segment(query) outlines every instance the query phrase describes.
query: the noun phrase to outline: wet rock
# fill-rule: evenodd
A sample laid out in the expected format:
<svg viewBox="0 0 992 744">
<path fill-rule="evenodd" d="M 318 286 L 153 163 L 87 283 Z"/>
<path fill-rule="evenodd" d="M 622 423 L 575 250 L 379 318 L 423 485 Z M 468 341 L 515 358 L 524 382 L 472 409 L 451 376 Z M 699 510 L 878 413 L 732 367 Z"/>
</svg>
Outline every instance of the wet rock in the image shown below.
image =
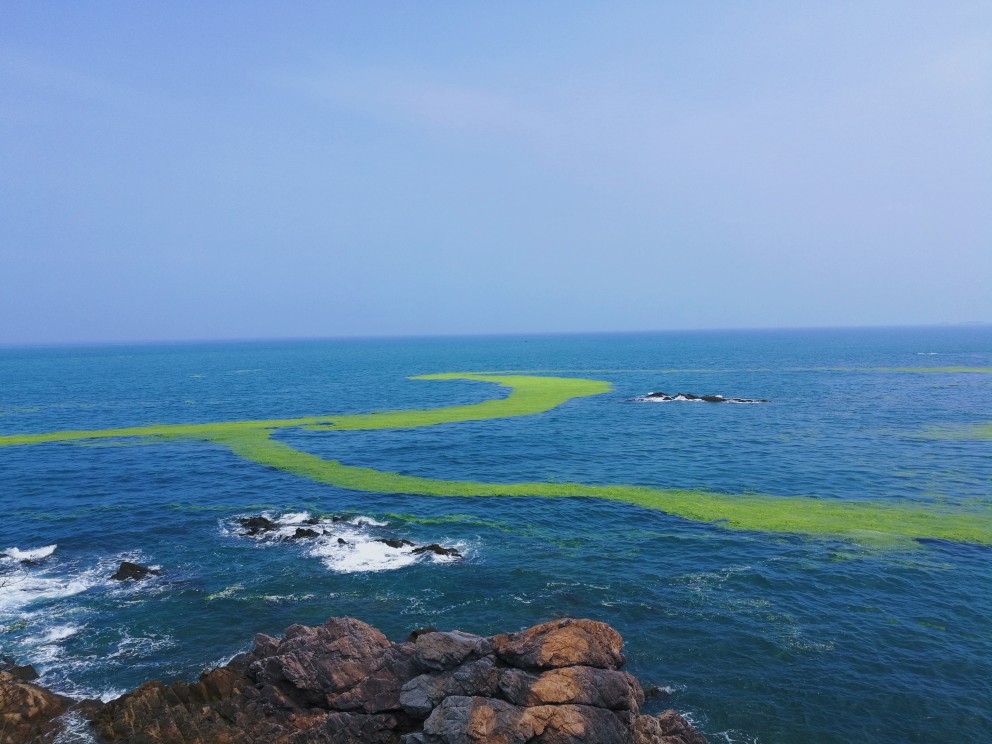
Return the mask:
<svg viewBox="0 0 992 744">
<path fill-rule="evenodd" d="M 379 538 L 374 541 L 383 543 L 392 548 L 396 548 L 409 547 L 415 544 L 409 540 L 401 539 Z"/>
<path fill-rule="evenodd" d="M 708 744 L 707 739 L 684 718 L 674 710 L 668 710 L 657 716 L 642 715 L 637 717 L 634 728 L 634 744 Z"/>
<path fill-rule="evenodd" d="M 127 561 L 122 561 L 116 573 L 109 578 L 117 581 L 136 580 L 143 580 L 153 575 L 160 575 L 160 571 L 131 562 Z"/>
<path fill-rule="evenodd" d="M 622 652 L 623 641 L 619 633 L 604 623 L 585 619 L 574 619 L 566 618 L 545 623 L 517 633 L 498 635 L 492 639 L 496 655 L 508 665 L 526 669 L 542 669 L 581 665 L 607 669 L 617 669 L 626 662 Z"/>
<path fill-rule="evenodd" d="M 5 656 L 0 657 L 0 672 L 7 672 L 15 679 L 30 682 L 38 679 L 39 675 L 32 665 L 18 665 L 15 659 Z"/>
<path fill-rule="evenodd" d="M 300 539 L 315 538 L 320 536 L 320 533 L 312 529 L 306 528 L 297 528 L 294 534 L 291 539 Z"/>
<path fill-rule="evenodd" d="M 254 516 L 240 519 L 240 524 L 245 530 L 244 534 L 253 536 L 265 532 L 274 530 L 278 528 L 278 524 L 271 520 L 263 516 Z"/>
<path fill-rule="evenodd" d="M 415 548 L 412 552 L 414 554 L 422 554 L 428 552 L 444 556 L 450 556 L 460 558 L 462 557 L 460 553 L 457 549 L 443 547 L 435 543 L 428 545 Z"/>
<path fill-rule="evenodd" d="M 349 544 L 345 539 L 338 537 L 336 542 L 340 545 L 344 545 Z"/>
</svg>

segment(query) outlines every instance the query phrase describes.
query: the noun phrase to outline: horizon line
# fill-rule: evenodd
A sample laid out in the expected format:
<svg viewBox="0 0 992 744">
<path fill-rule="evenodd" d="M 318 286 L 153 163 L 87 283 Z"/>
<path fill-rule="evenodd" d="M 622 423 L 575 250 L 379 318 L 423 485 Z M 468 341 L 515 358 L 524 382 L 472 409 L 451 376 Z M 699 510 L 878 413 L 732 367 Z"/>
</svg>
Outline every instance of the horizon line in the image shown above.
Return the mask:
<svg viewBox="0 0 992 744">
<path fill-rule="evenodd" d="M 140 347 L 163 346 L 192 346 L 216 344 L 254 344 L 332 341 L 368 341 L 487 338 L 510 338 L 514 337 L 535 338 L 562 336 L 581 336 L 700 333 L 773 331 L 807 331 L 962 328 L 992 326 L 990 321 L 961 321 L 920 324 L 830 325 L 798 326 L 757 326 L 616 330 L 588 331 L 546 331 L 455 333 L 369 334 L 353 335 L 303 336 L 247 336 L 237 337 L 140 339 L 71 341 L 0 342 L 0 350 L 33 349 Z"/>
</svg>

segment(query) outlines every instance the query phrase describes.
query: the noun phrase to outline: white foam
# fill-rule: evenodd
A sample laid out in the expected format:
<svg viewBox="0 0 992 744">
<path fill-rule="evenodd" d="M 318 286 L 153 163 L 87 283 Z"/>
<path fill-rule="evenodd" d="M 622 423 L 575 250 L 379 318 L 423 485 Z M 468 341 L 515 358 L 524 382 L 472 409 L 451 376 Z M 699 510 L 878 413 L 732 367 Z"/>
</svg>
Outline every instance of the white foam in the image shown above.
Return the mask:
<svg viewBox="0 0 992 744">
<path fill-rule="evenodd" d="M 41 574 L 24 573 L 16 576 L 4 576 L 0 581 L 0 615 L 17 612 L 23 608 L 37 601 L 62 599 L 76 595 L 86 591 L 99 582 L 99 578 L 90 572 L 76 577 L 60 577 Z"/>
<path fill-rule="evenodd" d="M 340 545 L 337 541 L 322 541 L 311 549 L 310 555 L 321 559 L 330 570 L 341 573 L 373 572 L 378 571 L 393 570 L 411 565 L 417 562 L 420 556 L 412 554 L 413 546 L 394 548 L 384 543 L 366 538 L 362 540 L 352 540 Z"/>
<path fill-rule="evenodd" d="M 304 523 L 312 517 L 309 512 L 304 511 L 302 512 L 294 512 L 284 514 L 273 520 L 285 525 L 298 525 Z"/>
<path fill-rule="evenodd" d="M 90 722 L 79 713 L 73 711 L 63 715 L 60 720 L 62 727 L 57 736 L 52 740 L 52 744 L 98 744 L 92 731 Z M 108 698 L 104 703 L 113 698 Z"/>
<path fill-rule="evenodd" d="M 365 525 L 379 527 L 383 527 L 388 526 L 388 522 L 380 521 L 376 520 L 373 518 L 365 516 L 357 516 L 347 521 L 351 524 L 358 525 L 358 526 Z"/>
<path fill-rule="evenodd" d="M 28 561 L 37 561 L 51 556 L 57 548 L 57 544 L 54 544 L 38 548 L 26 550 L 21 550 L 16 547 L 7 548 L 4 553 L 7 557 L 15 561 L 21 562 Z"/>
<path fill-rule="evenodd" d="M 39 646 L 55 644 L 78 633 L 85 626 L 70 625 L 56 626 L 47 629 L 42 635 L 25 638 L 23 642 L 26 644 Z"/>
</svg>

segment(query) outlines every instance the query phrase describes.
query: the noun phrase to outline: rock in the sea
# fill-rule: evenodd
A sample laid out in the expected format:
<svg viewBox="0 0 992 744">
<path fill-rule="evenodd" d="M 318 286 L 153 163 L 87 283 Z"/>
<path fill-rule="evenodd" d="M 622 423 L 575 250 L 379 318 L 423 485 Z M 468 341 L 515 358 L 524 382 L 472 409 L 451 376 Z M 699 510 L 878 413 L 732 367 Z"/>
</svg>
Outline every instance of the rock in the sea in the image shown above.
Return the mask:
<svg viewBox="0 0 992 744">
<path fill-rule="evenodd" d="M 245 530 L 244 534 L 253 536 L 254 535 L 270 531 L 277 529 L 279 525 L 275 522 L 263 516 L 257 516 L 241 518 L 240 523 Z"/>
<path fill-rule="evenodd" d="M 689 393 L 679 392 L 673 395 L 663 392 L 650 392 L 644 395 L 635 397 L 629 400 L 636 402 L 660 402 L 683 401 L 693 401 L 712 402 L 719 403 L 723 402 L 740 403 L 768 403 L 772 401 L 765 399 L 732 398 L 727 398 L 721 395 L 704 395 L 700 396 Z"/>
<path fill-rule="evenodd" d="M 291 539 L 303 539 L 320 537 L 320 533 L 312 529 L 299 527 L 301 528 L 297 528 Z"/>
<path fill-rule="evenodd" d="M 445 548 L 435 543 L 429 545 L 421 546 L 413 549 L 412 553 L 417 554 L 422 554 L 428 552 L 443 556 L 447 556 L 461 558 L 461 554 L 456 548 Z"/>
<path fill-rule="evenodd" d="M 122 561 L 116 573 L 111 576 L 111 579 L 120 581 L 131 580 L 142 580 L 152 575 L 160 575 L 160 571 L 131 562 L 127 561 Z"/>
<path fill-rule="evenodd" d="M 618 668 L 624 663 L 621 636 L 604 623 L 574 619 L 556 620 L 518 632 L 486 638 L 463 632 L 428 629 L 401 643 L 392 643 L 378 630 L 354 618 L 331 618 L 321 626 L 292 625 L 281 640 L 259 633 L 250 652 L 235 657 L 229 664 L 203 674 L 197 682 L 149 682 L 111 702 L 76 708 L 91 721 L 97 741 L 109 744 L 381 744 L 705 744 L 705 738 L 673 710 L 657 716 L 639 714 L 644 697 L 637 679 Z M 65 703 L 53 695 L 52 710 L 65 710 Z M 7 685 L 28 685 L 0 672 Z"/>
<path fill-rule="evenodd" d="M 409 540 L 401 539 L 379 538 L 374 541 L 385 544 L 392 548 L 398 549 L 404 547 L 411 547 L 415 544 Z"/>
</svg>

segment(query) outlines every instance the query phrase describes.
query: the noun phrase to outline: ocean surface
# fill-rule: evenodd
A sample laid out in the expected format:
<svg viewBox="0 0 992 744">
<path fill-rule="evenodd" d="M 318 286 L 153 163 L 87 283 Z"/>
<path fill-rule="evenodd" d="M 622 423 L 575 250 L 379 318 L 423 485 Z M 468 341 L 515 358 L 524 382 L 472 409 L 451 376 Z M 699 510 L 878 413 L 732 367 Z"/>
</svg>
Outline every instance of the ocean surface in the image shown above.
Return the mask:
<svg viewBox="0 0 992 744">
<path fill-rule="evenodd" d="M 925 538 L 887 547 L 834 537 L 737 530 L 614 501 L 585 498 L 415 496 L 346 490 L 241 459 L 226 448 L 205 442 L 114 439 L 0 446 L 0 654 L 37 666 L 43 684 L 70 695 L 110 698 L 148 679 L 188 679 L 246 649 L 256 631 L 279 635 L 290 623 L 318 624 L 331 615 L 358 616 L 397 640 L 425 625 L 491 635 L 566 615 L 606 620 L 624 634 L 630 670 L 654 691 L 644 709 L 679 708 L 716 743 L 992 742 L 992 546 Z M 722 332 L 325 341 L 0 350 L 0 435 L 136 426 L 299 417 L 468 404 L 506 395 L 497 385 L 476 381 L 407 379 L 423 373 L 514 370 L 609 381 L 614 390 L 529 416 L 402 429 L 280 432 L 293 447 L 347 464 L 427 478 L 505 483 L 536 481 L 697 489 L 744 498 L 756 494 L 919 503 L 922 507 L 992 509 L 992 440 L 965 433 L 992 420 L 992 373 L 896 371 L 926 367 L 992 368 L 992 327 Z M 630 402 L 651 390 L 768 399 L 771 403 Z M 158 577 L 124 584 L 108 579 L 123 559 L 159 568 Z M 461 559 L 388 547 L 377 538 L 457 548 Z M 278 534 L 244 535 L 239 519 L 264 514 L 283 525 Z M 283 539 L 308 520 L 327 534 L 318 539 Z"/>
</svg>

